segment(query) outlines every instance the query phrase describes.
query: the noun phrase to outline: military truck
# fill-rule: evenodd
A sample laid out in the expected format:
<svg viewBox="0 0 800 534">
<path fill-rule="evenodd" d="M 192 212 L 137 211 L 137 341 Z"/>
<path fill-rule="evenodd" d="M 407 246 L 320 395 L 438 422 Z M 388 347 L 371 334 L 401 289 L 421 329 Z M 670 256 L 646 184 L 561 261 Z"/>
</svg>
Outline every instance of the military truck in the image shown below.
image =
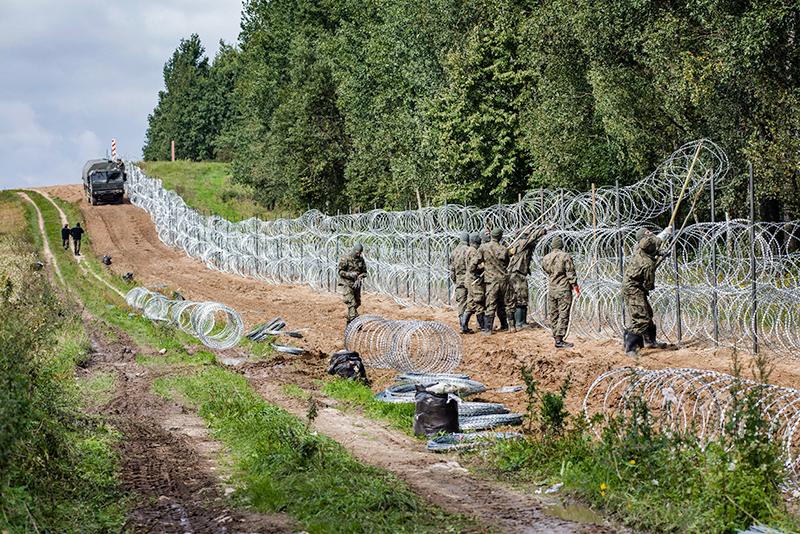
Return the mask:
<svg viewBox="0 0 800 534">
<path fill-rule="evenodd" d="M 89 160 L 84 166 L 82 175 L 84 187 L 89 203 L 95 206 L 98 202 L 123 203 L 124 183 L 127 179 L 123 162 L 104 159 Z"/>
</svg>

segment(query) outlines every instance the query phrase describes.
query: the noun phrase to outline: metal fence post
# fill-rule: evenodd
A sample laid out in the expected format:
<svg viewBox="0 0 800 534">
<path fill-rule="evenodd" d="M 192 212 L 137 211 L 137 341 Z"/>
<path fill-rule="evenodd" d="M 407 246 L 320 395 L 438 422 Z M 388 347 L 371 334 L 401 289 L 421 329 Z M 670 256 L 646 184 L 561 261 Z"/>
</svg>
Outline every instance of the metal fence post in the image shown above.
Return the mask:
<svg viewBox="0 0 800 534">
<path fill-rule="evenodd" d="M 758 334 L 757 311 L 757 287 L 755 257 L 755 224 L 754 219 L 755 215 L 754 200 L 754 188 L 753 167 L 751 162 L 749 165 L 749 185 L 750 207 L 750 247 L 751 279 L 752 297 L 751 296 L 752 309 L 753 354 L 758 354 Z"/>
</svg>

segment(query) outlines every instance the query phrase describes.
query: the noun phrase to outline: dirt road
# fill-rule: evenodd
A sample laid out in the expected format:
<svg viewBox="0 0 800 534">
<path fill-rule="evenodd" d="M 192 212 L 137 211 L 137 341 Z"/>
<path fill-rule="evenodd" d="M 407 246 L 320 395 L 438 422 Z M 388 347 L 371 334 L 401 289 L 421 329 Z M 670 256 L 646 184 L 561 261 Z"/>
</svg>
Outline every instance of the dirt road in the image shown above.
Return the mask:
<svg viewBox="0 0 800 534">
<path fill-rule="evenodd" d="M 200 262 L 161 243 L 148 214 L 126 201 L 123 205 L 88 206 L 79 185 L 42 188 L 53 196 L 79 204 L 85 218 L 86 235 L 90 243 L 85 254 L 108 255 L 114 259 L 109 269 L 119 277 L 130 271 L 143 286 L 166 284 L 189 300 L 222 302 L 241 312 L 247 328 L 281 315 L 290 329 L 309 329 L 297 344 L 310 350 L 304 358 L 286 357 L 291 366 L 274 361 L 243 364 L 237 367 L 266 399 L 302 416 L 308 408 L 282 394 L 278 386 L 290 382 L 313 390 L 312 379 L 324 376 L 328 354 L 343 348 L 344 310 L 340 295 L 319 293 L 306 286 L 275 285 L 209 270 Z M 612 527 L 571 522 L 543 513 L 542 500 L 472 477 L 453 457 L 425 452 L 423 443 L 374 421 L 330 408 L 322 410 L 315 422 L 317 429 L 345 445 L 359 460 L 392 470 L 430 501 L 449 510 L 475 514 L 509 532 L 613 532 Z M 593 379 L 608 370 L 637 364 L 622 352 L 618 342 L 610 340 L 601 342 L 573 337 L 574 348 L 555 350 L 549 330 L 537 328 L 510 334 L 464 336 L 464 358 L 456 372 L 466 373 L 488 387 L 479 400 L 502 403 L 516 412 L 524 412 L 525 393 L 496 393 L 500 387 L 523 384 L 520 368 L 523 362 L 531 366 L 543 389 L 555 391 L 571 371 L 573 387 L 568 398 L 568 408 L 576 414 Z M 690 367 L 730 372 L 731 350 L 700 347 L 687 347 L 673 350 L 643 351 L 638 364 L 648 369 Z M 388 297 L 365 295 L 360 312 L 380 315 L 389 319 L 416 319 L 441 321 L 458 328 L 454 311 L 416 307 L 403 308 Z M 792 360 L 777 360 L 772 382 L 790 387 L 796 384 L 799 375 Z M 394 380 L 394 371 L 370 372 L 376 393 Z M 235 357 L 239 348 L 227 352 Z M 750 357 L 741 358 L 747 366 Z"/>
</svg>

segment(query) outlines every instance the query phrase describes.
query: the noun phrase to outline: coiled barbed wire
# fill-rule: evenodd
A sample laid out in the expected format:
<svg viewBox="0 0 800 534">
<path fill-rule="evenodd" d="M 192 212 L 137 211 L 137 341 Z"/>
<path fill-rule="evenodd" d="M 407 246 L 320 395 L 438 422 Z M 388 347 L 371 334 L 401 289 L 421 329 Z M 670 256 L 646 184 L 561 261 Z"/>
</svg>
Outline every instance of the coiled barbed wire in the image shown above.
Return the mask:
<svg viewBox="0 0 800 534">
<path fill-rule="evenodd" d="M 345 349 L 358 351 L 365 367 L 393 369 L 407 373 L 449 373 L 459 365 L 463 352 L 463 339 L 450 325 L 432 321 L 391 321 L 376 315 L 363 315 L 355 318 L 347 325 L 344 335 Z"/>
<path fill-rule="evenodd" d="M 157 322 L 161 322 L 174 325 L 187 333 L 198 337 L 202 343 L 210 347 L 223 350 L 236 346 L 243 334 L 244 326 L 240 314 L 228 306 L 215 302 L 207 302 L 199 303 L 183 300 L 176 300 L 170 299 L 160 293 L 151 291 L 140 286 L 131 289 L 126 295 L 125 299 L 127 304 L 142 311 L 142 316 Z M 213 334 L 218 322 L 216 317 L 221 312 L 226 319 L 222 328 Z"/>
<path fill-rule="evenodd" d="M 653 226 L 648 220 L 670 210 L 673 196 L 685 186 L 686 199 L 708 188 L 712 179 L 718 191 L 729 187 L 727 158 L 721 149 L 709 140 L 697 140 L 678 149 L 647 178 L 627 187 L 601 187 L 589 192 L 565 190 L 532 190 L 516 204 L 498 204 L 482 209 L 452 204 L 409 211 L 372 210 L 366 213 L 329 216 L 312 209 L 295 219 L 229 221 L 216 215 L 205 216 L 188 207 L 175 192 L 165 190 L 160 180 L 148 178 L 139 168 L 127 161 L 130 176 L 126 186 L 130 201 L 149 213 L 163 242 L 203 262 L 209 268 L 273 283 L 307 284 L 318 291 L 337 292 L 337 262 L 357 242 L 364 243 L 369 272 L 364 284 L 365 291 L 388 295 L 403 305 L 453 306 L 453 286 L 448 277 L 448 258 L 461 231 L 476 231 L 492 226 L 506 230 L 505 245 L 521 227 L 537 222 L 554 221 L 577 268 L 582 297 L 574 301 L 571 332 L 590 338 L 618 337 L 622 331 L 625 310 L 620 295 L 621 272 L 634 244 L 634 234 L 639 226 Z M 689 224 L 674 240 L 675 257 L 659 268 L 651 302 L 658 318 L 659 336 L 670 342 L 701 341 L 750 350 L 757 337 L 760 348 L 780 356 L 797 357 L 800 341 L 795 333 L 800 322 L 800 251 L 800 221 L 756 224 L 756 238 L 751 244 L 748 221 Z M 529 281 L 531 289 L 530 309 L 533 320 L 546 327 L 545 299 L 547 282 L 539 261 L 548 251 L 554 232 L 544 237 L 535 248 Z M 755 273 L 749 264 L 751 248 L 757 260 Z M 756 284 L 757 315 L 750 282 Z"/>
<path fill-rule="evenodd" d="M 730 421 L 734 413 L 738 417 L 746 396 L 753 394 L 759 399 L 754 406 L 759 416 L 769 422 L 768 433 L 781 442 L 786 467 L 793 486 L 800 487 L 800 459 L 797 455 L 800 448 L 800 436 L 796 433 L 800 422 L 800 390 L 769 385 L 709 370 L 681 369 L 648 370 L 625 368 L 605 372 L 593 382 L 584 398 L 583 409 L 588 419 L 597 413 L 602 413 L 606 421 L 611 417 L 631 415 L 635 403 L 640 400 L 646 403 L 654 427 L 665 432 L 692 433 L 704 444 L 731 432 L 742 433 L 745 421 Z"/>
</svg>

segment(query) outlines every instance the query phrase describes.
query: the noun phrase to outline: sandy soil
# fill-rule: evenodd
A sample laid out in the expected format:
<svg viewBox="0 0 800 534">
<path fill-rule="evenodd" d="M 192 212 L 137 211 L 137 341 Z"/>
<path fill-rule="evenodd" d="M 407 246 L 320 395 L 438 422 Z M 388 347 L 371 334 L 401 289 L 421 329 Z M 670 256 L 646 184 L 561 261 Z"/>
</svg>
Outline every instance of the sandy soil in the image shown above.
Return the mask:
<svg viewBox="0 0 800 534">
<path fill-rule="evenodd" d="M 236 366 L 265 398 L 303 416 L 307 407 L 281 393 L 278 386 L 289 382 L 314 390 L 313 379 L 324 376 L 329 354 L 344 347 L 345 310 L 340 295 L 319 293 L 306 286 L 276 285 L 209 270 L 181 251 L 167 247 L 159 240 L 148 214 L 131 204 L 89 206 L 79 185 L 41 188 L 52 196 L 78 203 L 85 218 L 85 253 L 112 256 L 111 273 L 120 276 L 130 272 L 144 286 L 165 284 L 190 300 L 223 302 L 242 313 L 246 329 L 281 315 L 290 329 L 309 329 L 296 344 L 309 350 L 303 357 L 292 356 Z M 542 513 L 547 501 L 478 479 L 460 466 L 454 456 L 425 452 L 424 443 L 353 413 L 325 407 L 315 422 L 317 429 L 344 444 L 358 459 L 394 471 L 421 495 L 446 509 L 474 514 L 508 532 L 613 532 L 612 527 L 570 522 Z M 544 390 L 556 391 L 570 372 L 573 386 L 568 397 L 568 407 L 574 414 L 580 410 L 586 392 L 597 376 L 608 370 L 635 365 L 636 360 L 624 354 L 617 340 L 596 341 L 573 336 L 574 348 L 555 350 L 550 332 L 540 328 L 490 336 L 464 335 L 464 357 L 457 371 L 487 385 L 487 391 L 474 400 L 502 403 L 515 412 L 524 412 L 525 392 L 501 393 L 494 391 L 504 386 L 522 385 L 521 364 L 530 365 Z M 731 350 L 699 346 L 687 346 L 662 350 L 643 350 L 638 365 L 648 369 L 687 367 L 731 372 Z M 365 295 L 359 313 L 380 315 L 390 319 L 416 319 L 441 321 L 458 329 L 455 313 L 449 310 L 401 306 L 386 296 Z M 781 359 L 774 361 L 773 383 L 793 388 L 799 375 L 794 360 Z M 159 425 L 137 422 L 132 429 L 164 427 L 164 414 L 170 414 L 178 408 L 161 405 L 139 415 L 157 418 Z M 395 372 L 372 370 L 373 388 L 378 393 L 394 380 Z M 247 356 L 236 347 L 220 355 L 228 357 Z M 749 355 L 739 355 L 746 367 L 750 361 Z"/>
</svg>

